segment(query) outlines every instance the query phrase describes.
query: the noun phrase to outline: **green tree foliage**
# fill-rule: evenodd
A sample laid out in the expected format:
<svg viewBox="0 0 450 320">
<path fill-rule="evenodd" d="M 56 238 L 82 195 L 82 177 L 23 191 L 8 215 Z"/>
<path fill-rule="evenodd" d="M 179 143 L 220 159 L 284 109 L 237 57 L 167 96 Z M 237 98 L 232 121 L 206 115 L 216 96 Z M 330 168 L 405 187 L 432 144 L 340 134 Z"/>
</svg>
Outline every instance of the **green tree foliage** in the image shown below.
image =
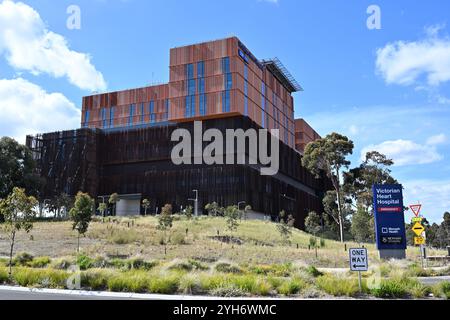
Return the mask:
<svg viewBox="0 0 450 320">
<path fill-rule="evenodd" d="M 240 212 L 237 207 L 238 206 L 230 206 L 226 208 L 224 212 L 226 220 L 227 229 L 231 232 L 232 232 L 236 231 L 239 225 Z"/>
<path fill-rule="evenodd" d="M 359 167 L 352 169 L 348 172 L 344 173 L 344 189 L 347 195 L 351 195 L 351 198 L 356 202 L 357 206 L 362 206 L 365 210 L 370 211 L 372 207 L 373 195 L 372 186 L 376 184 L 396 184 L 399 182 L 392 177 L 390 167 L 395 163 L 390 159 L 389 159 L 384 155 L 376 151 L 367 152 L 365 160 Z"/>
<path fill-rule="evenodd" d="M 315 235 L 319 233 L 321 231 L 322 227 L 322 223 L 321 216 L 315 212 L 313 211 L 314 212 L 310 212 L 305 220 L 305 228 L 307 232 Z"/>
<path fill-rule="evenodd" d="M 102 202 L 103 203 L 100 203 L 97 210 L 101 213 L 102 217 L 105 217 L 105 212 L 107 211 L 108 207 L 108 205 L 107 204 Z"/>
<path fill-rule="evenodd" d="M 119 195 L 117 193 L 113 193 L 110 197 L 108 201 L 113 207 L 113 214 L 115 217 L 116 213 L 116 210 L 117 204 L 120 200 Z"/>
<path fill-rule="evenodd" d="M 184 213 L 186 216 L 188 220 L 192 219 L 193 213 L 193 207 L 191 206 L 187 206 L 184 211 Z"/>
<path fill-rule="evenodd" d="M 25 146 L 20 144 L 12 138 L 6 137 L 2 137 L 0 140 L 0 199 L 3 199 L 13 192 L 14 187 L 17 187 L 25 189 L 27 194 L 37 197 L 39 196 L 39 190 L 43 182 L 41 178 L 35 172 L 36 164 L 32 157 L 31 151 Z M 0 222 L 4 220 L 0 215 Z"/>
<path fill-rule="evenodd" d="M 280 233 L 282 240 L 283 244 L 288 244 L 290 243 L 290 239 L 292 235 L 292 229 L 294 226 L 295 220 L 292 215 L 287 215 L 287 214 L 284 210 L 280 212 L 279 216 L 280 220 L 278 224 L 277 225 L 278 232 Z"/>
<path fill-rule="evenodd" d="M 208 213 L 208 215 L 213 216 L 224 216 L 224 212 L 225 210 L 224 208 L 219 206 L 218 203 L 214 202 L 209 204 L 208 203 L 205 207 L 205 211 L 206 209 Z"/>
<path fill-rule="evenodd" d="M 374 242 L 374 219 L 372 215 L 364 208 L 361 206 L 357 208 L 357 212 L 353 215 L 352 219 L 351 232 L 353 236 L 356 241 L 361 243 L 368 242 Z"/>
<path fill-rule="evenodd" d="M 79 239 L 80 241 L 80 235 L 84 235 L 87 231 L 93 215 L 94 211 L 94 201 L 89 195 L 85 193 L 79 192 L 75 199 L 74 207 L 70 211 L 70 217 L 72 221 L 72 228 L 78 232 L 78 239 L 77 252 L 79 252 L 80 246 Z"/>
<path fill-rule="evenodd" d="M 144 214 L 146 217 L 147 213 L 148 209 L 149 209 L 151 204 L 149 199 L 144 199 L 142 202 L 142 207 L 144 210 Z"/>
<path fill-rule="evenodd" d="M 341 242 L 344 242 L 344 205 L 342 202 L 343 196 L 341 178 L 342 171 L 350 166 L 350 162 L 346 158 L 353 153 L 354 143 L 346 137 L 337 133 L 333 133 L 323 138 L 310 143 L 306 147 L 302 162 L 303 166 L 318 177 L 320 177 L 321 172 L 325 172 L 329 178 L 330 178 L 337 196 L 337 209 L 338 213 L 336 222 L 339 226 Z"/>
<path fill-rule="evenodd" d="M 172 205 L 168 204 L 166 204 L 162 209 L 161 213 L 158 218 L 158 229 L 162 231 L 163 233 L 163 241 L 165 252 L 166 255 L 167 253 L 167 242 L 168 244 L 167 236 L 168 230 L 169 232 L 173 225 L 173 216 L 172 214 L 173 210 Z"/>
<path fill-rule="evenodd" d="M 34 208 L 38 205 L 38 201 L 33 197 L 27 196 L 24 189 L 15 187 L 9 195 L 4 199 L 0 200 L 0 212 L 4 218 L 4 223 L 2 226 L 8 236 L 10 241 L 9 264 L 9 276 L 11 279 L 12 273 L 12 260 L 17 233 L 22 230 L 29 233 L 33 227 L 33 222 L 36 213 Z"/>
</svg>

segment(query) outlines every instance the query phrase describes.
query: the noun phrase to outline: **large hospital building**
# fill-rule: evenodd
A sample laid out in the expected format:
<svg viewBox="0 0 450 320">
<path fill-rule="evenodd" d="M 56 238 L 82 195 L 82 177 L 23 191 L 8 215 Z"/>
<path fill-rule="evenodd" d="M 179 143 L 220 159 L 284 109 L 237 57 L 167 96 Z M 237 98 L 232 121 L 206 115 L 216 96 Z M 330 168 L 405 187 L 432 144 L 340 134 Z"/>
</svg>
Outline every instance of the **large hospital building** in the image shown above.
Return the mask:
<svg viewBox="0 0 450 320">
<path fill-rule="evenodd" d="M 51 198 L 63 192 L 73 196 L 81 190 L 98 199 L 114 193 L 120 194 L 121 198 L 118 214 L 139 214 L 141 210 L 140 201 L 145 198 L 149 198 L 155 211 L 167 203 L 173 204 L 175 210 L 193 203 L 188 200 L 194 197 L 193 190 L 198 190 L 199 208 L 214 201 L 223 206 L 242 203 L 252 206 L 254 213 L 275 217 L 283 209 L 296 217 L 298 227 L 303 227 L 303 219 L 309 211 L 322 211 L 322 198 L 330 183 L 325 177 L 315 178 L 301 164 L 302 153 L 306 144 L 321 137 L 302 119 L 295 119 L 293 92 L 302 91 L 301 87 L 278 59 L 258 60 L 237 37 L 213 41 L 170 49 L 169 83 L 115 92 L 102 93 L 84 97 L 82 107 L 81 128 L 68 131 L 42 134 L 27 137 L 27 143 L 38 162 L 39 172 L 46 181 L 41 193 L 43 198 Z M 223 132 L 227 129 L 279 129 L 280 149 L 280 169 L 278 174 L 273 176 L 262 176 L 257 168 L 249 164 L 239 165 L 175 165 L 171 160 L 171 151 L 175 143 L 170 141 L 172 132 L 180 128 L 193 132 L 194 121 L 202 121 L 204 129 L 213 128 Z"/>
</svg>

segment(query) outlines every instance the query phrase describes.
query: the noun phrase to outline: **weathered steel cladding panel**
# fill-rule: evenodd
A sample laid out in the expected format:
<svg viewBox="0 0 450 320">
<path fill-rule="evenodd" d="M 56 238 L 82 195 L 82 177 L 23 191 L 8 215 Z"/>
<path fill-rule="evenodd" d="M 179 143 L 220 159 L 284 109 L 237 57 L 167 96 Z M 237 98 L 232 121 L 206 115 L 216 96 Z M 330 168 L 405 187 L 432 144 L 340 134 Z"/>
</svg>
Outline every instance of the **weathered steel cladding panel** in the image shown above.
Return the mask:
<svg viewBox="0 0 450 320">
<path fill-rule="evenodd" d="M 162 126 L 119 131 L 108 131 L 84 129 L 43 135 L 38 142 L 28 138 L 27 145 L 34 146 L 33 151 L 38 161 L 41 175 L 47 182 L 42 191 L 42 198 L 52 197 L 62 192 L 74 195 L 80 190 L 88 192 L 94 197 L 111 194 L 115 192 L 122 194 L 140 194 L 153 200 L 153 204 L 160 207 L 167 203 L 173 204 L 177 209 L 190 203 L 186 200 L 192 197 L 192 189 L 198 189 L 202 208 L 207 203 L 215 201 L 224 206 L 245 201 L 258 211 L 275 216 L 282 209 L 295 215 L 298 227 L 302 228 L 305 215 L 312 210 L 322 212 L 321 198 L 327 186 L 325 179 L 316 179 L 302 167 L 300 155 L 291 148 L 283 144 L 280 145 L 280 175 L 263 177 L 259 171 L 247 165 L 187 165 L 177 166 L 172 163 L 170 156 L 175 142 L 169 141 L 173 130 L 181 127 L 193 133 L 193 122 L 188 122 Z M 207 120 L 203 122 L 204 129 L 215 128 L 223 132 L 228 128 L 256 129 L 260 127 L 247 117 L 238 116 L 228 118 Z"/>
</svg>

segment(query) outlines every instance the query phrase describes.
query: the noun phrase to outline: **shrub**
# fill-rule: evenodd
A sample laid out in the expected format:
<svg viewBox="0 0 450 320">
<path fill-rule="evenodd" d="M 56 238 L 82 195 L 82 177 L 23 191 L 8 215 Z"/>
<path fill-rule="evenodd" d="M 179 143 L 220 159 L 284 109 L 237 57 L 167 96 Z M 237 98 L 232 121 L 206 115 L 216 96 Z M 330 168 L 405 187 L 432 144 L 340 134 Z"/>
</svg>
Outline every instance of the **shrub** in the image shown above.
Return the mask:
<svg viewBox="0 0 450 320">
<path fill-rule="evenodd" d="M 77 257 L 77 264 L 81 270 L 86 270 L 92 268 L 94 265 L 93 260 L 89 257 L 83 254 L 82 254 Z"/>
<path fill-rule="evenodd" d="M 277 290 L 280 294 L 288 296 L 298 294 L 307 287 L 307 285 L 305 281 L 301 279 L 297 278 L 293 278 L 295 279 L 290 279 L 285 281 L 279 286 Z"/>
<path fill-rule="evenodd" d="M 81 286 L 86 289 L 97 290 L 104 290 L 108 288 L 108 283 L 109 279 L 113 276 L 113 273 L 105 270 L 96 269 L 92 269 L 81 273 Z"/>
<path fill-rule="evenodd" d="M 403 279 L 395 278 L 390 279 L 383 279 L 381 282 L 380 287 L 372 290 L 373 295 L 379 298 L 405 298 L 408 292 L 407 289 L 407 285 Z"/>
<path fill-rule="evenodd" d="M 29 266 L 33 268 L 42 268 L 46 267 L 51 263 L 51 259 L 48 257 L 37 257 L 39 258 L 34 258 L 30 263 L 29 261 Z"/>
<path fill-rule="evenodd" d="M 185 233 L 181 232 L 176 232 L 171 236 L 170 241 L 171 243 L 175 245 L 185 245 L 186 243 L 186 238 Z"/>
<path fill-rule="evenodd" d="M 261 275 L 272 275 L 282 277 L 287 277 L 291 275 L 292 269 L 292 265 L 290 264 L 282 264 L 280 265 L 259 265 L 251 267 L 249 271 L 256 274 Z"/>
<path fill-rule="evenodd" d="M 202 293 L 205 291 L 202 288 L 201 283 L 197 274 L 186 274 L 180 279 L 179 288 L 179 289 L 182 293 L 192 295 Z"/>
<path fill-rule="evenodd" d="M 419 283 L 418 283 L 411 285 L 411 286 L 408 291 L 414 298 L 418 299 L 426 297 L 431 293 L 431 288 L 427 286 L 425 286 Z"/>
<path fill-rule="evenodd" d="M 7 269 L 2 267 L 0 267 L 0 284 L 2 284 L 8 282 L 9 278 Z"/>
<path fill-rule="evenodd" d="M 175 275 L 158 275 L 160 276 L 152 277 L 151 279 L 148 287 L 150 291 L 150 292 L 154 293 L 163 294 L 173 294 L 177 292 L 179 284 L 180 279 L 179 276 Z"/>
<path fill-rule="evenodd" d="M 249 275 L 244 275 L 240 276 L 235 276 L 230 278 L 230 283 L 234 285 L 234 287 L 235 287 L 245 292 L 251 293 L 255 293 L 256 289 L 256 280 L 255 276 Z"/>
<path fill-rule="evenodd" d="M 119 245 L 123 245 L 138 242 L 142 242 L 143 238 L 139 233 L 134 230 L 130 229 L 131 230 L 125 229 L 116 229 L 112 231 L 112 232 L 108 237 L 108 242 L 113 243 Z"/>
<path fill-rule="evenodd" d="M 149 285 L 150 278 L 147 273 L 140 271 L 133 272 L 126 272 L 110 277 L 107 281 L 107 286 L 110 291 L 119 292 L 132 292 L 139 293 L 146 292 Z"/>
<path fill-rule="evenodd" d="M 314 266 L 309 266 L 305 269 L 306 273 L 315 278 L 325 275 Z"/>
<path fill-rule="evenodd" d="M 334 276 L 328 275 L 324 275 L 316 278 L 316 283 L 319 288 L 329 294 L 335 296 L 347 296 L 351 297 L 356 295 L 358 293 L 359 289 L 358 283 L 356 279 L 338 278 Z"/>
<path fill-rule="evenodd" d="M 220 262 L 215 265 L 215 269 L 217 272 L 226 273 L 240 274 L 242 273 L 242 269 L 237 266 L 230 263 L 224 262 Z"/>
<path fill-rule="evenodd" d="M 169 270 L 174 271 L 183 271 L 187 272 L 192 270 L 193 269 L 193 265 L 187 261 L 181 260 L 177 260 L 177 259 L 173 261 L 167 266 L 168 271 Z"/>
<path fill-rule="evenodd" d="M 50 267 L 59 270 L 67 270 L 70 266 L 75 264 L 75 261 L 71 260 L 72 259 L 60 258 L 62 259 L 55 260 L 50 263 Z"/>
<path fill-rule="evenodd" d="M 13 278 L 17 284 L 24 287 L 33 286 L 37 286 L 53 288 L 65 288 L 68 275 L 66 272 L 58 270 L 46 269 L 17 268 L 13 271 Z"/>
<path fill-rule="evenodd" d="M 241 290 L 235 287 L 231 286 L 227 286 L 223 287 L 220 287 L 215 289 L 211 291 L 211 295 L 218 297 L 225 297 L 229 298 L 238 297 L 245 297 L 247 294 Z"/>
<path fill-rule="evenodd" d="M 212 291 L 219 288 L 223 287 L 227 285 L 229 281 L 229 277 L 228 275 L 220 274 L 208 275 L 210 274 L 201 274 L 200 277 L 200 282 L 203 289 L 207 291 Z"/>
<path fill-rule="evenodd" d="M 31 254 L 24 252 L 16 255 L 12 261 L 12 265 L 15 266 L 28 266 L 32 261 L 34 257 Z"/>
<path fill-rule="evenodd" d="M 199 261 L 191 259 L 189 259 L 189 263 L 192 265 L 195 270 L 199 270 L 204 271 L 209 270 L 209 266 Z"/>
<path fill-rule="evenodd" d="M 444 282 L 439 286 L 442 288 L 440 288 L 442 292 L 446 299 L 450 299 L 450 282 Z"/>
</svg>

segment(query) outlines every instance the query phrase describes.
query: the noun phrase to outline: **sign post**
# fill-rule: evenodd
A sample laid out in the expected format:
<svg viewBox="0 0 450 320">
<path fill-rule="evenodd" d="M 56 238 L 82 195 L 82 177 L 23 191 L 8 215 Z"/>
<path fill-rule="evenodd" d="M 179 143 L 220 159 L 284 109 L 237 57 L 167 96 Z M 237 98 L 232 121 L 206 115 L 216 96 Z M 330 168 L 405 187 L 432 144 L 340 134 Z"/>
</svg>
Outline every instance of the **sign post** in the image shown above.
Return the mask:
<svg viewBox="0 0 450 320">
<path fill-rule="evenodd" d="M 422 223 L 424 219 L 420 214 L 422 207 L 421 203 L 416 205 L 410 205 L 410 208 L 416 217 L 413 217 L 411 222 L 412 226 L 412 230 L 415 234 L 414 240 L 414 244 L 420 248 L 420 255 L 422 266 L 424 268 L 424 261 L 427 262 L 426 249 L 426 235 L 425 228 Z"/>
<path fill-rule="evenodd" d="M 358 272 L 359 287 L 360 291 L 361 293 L 362 291 L 362 279 L 361 272 L 365 272 L 368 271 L 368 256 L 367 249 L 363 248 L 354 248 L 349 250 L 350 260 L 350 270 L 354 272 Z"/>
<path fill-rule="evenodd" d="M 407 246 L 403 200 L 403 189 L 402 185 L 373 185 L 373 203 L 375 218 L 375 228 L 377 244 L 381 259 L 405 259 Z"/>
</svg>

